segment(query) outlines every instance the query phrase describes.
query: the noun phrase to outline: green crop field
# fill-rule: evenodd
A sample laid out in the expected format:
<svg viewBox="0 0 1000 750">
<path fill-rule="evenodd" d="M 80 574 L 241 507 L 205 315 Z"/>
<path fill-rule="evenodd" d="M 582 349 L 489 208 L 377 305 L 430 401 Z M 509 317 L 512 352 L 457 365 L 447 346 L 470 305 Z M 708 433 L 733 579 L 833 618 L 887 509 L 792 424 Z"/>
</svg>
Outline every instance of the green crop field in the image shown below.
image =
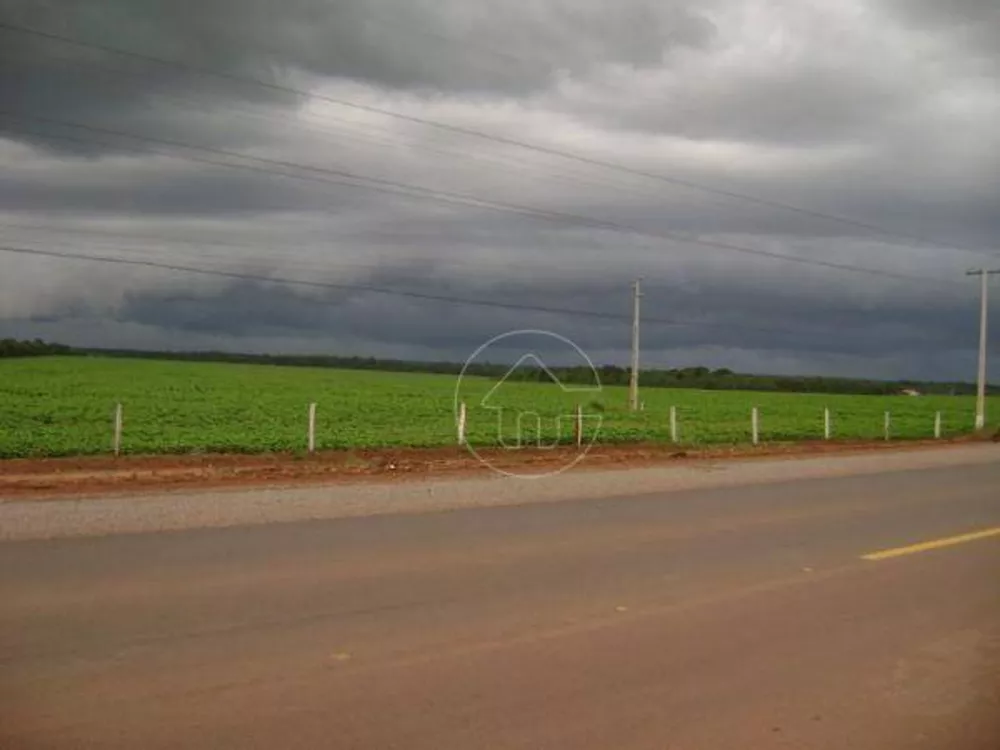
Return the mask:
<svg viewBox="0 0 1000 750">
<path fill-rule="evenodd" d="M 454 409 L 456 380 L 453 376 L 93 357 L 53 357 L 0 360 L 0 457 L 53 456 L 106 453 L 111 449 L 112 414 L 117 403 L 124 404 L 123 452 L 130 453 L 249 452 L 300 451 L 306 447 L 307 404 L 318 403 L 316 439 L 318 449 L 455 445 L 456 437 Z M 831 409 L 835 439 L 883 438 L 884 412 L 891 411 L 893 438 L 910 439 L 933 436 L 935 413 L 941 411 L 946 436 L 972 431 L 975 399 L 962 397 L 891 397 L 652 389 L 643 390 L 644 411 L 627 412 L 625 389 L 607 387 L 598 392 L 564 391 L 552 384 L 505 383 L 491 394 L 495 381 L 467 379 L 459 392 L 468 409 L 468 438 L 473 445 L 516 444 L 519 433 L 525 443 L 571 438 L 575 408 L 581 406 L 586 434 L 597 434 L 599 442 L 669 441 L 669 408 L 677 409 L 682 444 L 744 443 L 750 440 L 750 410 L 759 407 L 762 441 L 790 441 L 823 437 L 823 409 Z"/>
</svg>

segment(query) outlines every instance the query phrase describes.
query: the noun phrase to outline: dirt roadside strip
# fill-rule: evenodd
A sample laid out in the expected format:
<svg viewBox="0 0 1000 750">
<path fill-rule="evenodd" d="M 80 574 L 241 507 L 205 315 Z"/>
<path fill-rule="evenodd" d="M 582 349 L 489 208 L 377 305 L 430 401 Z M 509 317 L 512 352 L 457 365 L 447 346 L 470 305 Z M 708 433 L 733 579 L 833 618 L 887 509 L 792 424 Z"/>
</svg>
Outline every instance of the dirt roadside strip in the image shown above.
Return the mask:
<svg viewBox="0 0 1000 750">
<path fill-rule="evenodd" d="M 794 460 L 779 456 L 714 460 L 691 460 L 650 466 L 572 471 L 529 481 L 490 473 L 412 478 L 407 481 L 339 482 L 296 486 L 201 488 L 155 494 L 112 494 L 92 499 L 10 500 L 0 503 L 0 540 L 28 540 L 141 533 L 406 514 L 642 495 L 824 478 L 882 474 L 888 472 L 995 464 L 1000 460 L 1000 446 L 989 442 L 915 450 L 871 450 L 844 454 L 799 456 Z"/>
<path fill-rule="evenodd" d="M 282 487 L 324 484 L 398 483 L 419 480 L 485 476 L 491 472 L 474 456 L 459 448 L 324 452 L 308 457 L 289 454 L 94 457 L 0 460 L 0 502 L 15 500 L 39 500 L 195 490 Z M 778 457 L 794 459 L 828 455 L 849 455 L 885 452 L 938 450 L 980 442 L 971 437 L 945 441 L 917 441 L 891 444 L 884 441 L 809 442 L 692 449 L 660 444 L 598 446 L 591 450 L 573 472 L 703 464 L 733 459 L 752 460 Z M 487 456 L 494 466 L 519 473 L 545 473 L 566 464 L 568 449 L 496 451 Z"/>
</svg>

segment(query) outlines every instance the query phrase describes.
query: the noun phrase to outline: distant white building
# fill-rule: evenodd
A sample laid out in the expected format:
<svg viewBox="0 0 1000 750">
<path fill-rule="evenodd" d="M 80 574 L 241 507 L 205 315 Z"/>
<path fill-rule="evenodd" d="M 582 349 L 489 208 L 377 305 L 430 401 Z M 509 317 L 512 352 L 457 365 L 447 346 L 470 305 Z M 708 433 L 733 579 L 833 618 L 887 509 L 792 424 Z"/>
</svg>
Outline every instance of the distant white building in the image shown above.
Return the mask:
<svg viewBox="0 0 1000 750">
<path fill-rule="evenodd" d="M 920 391 L 913 389 L 905 389 L 901 391 L 901 395 L 909 396 L 914 397 L 918 397 L 922 395 Z"/>
</svg>

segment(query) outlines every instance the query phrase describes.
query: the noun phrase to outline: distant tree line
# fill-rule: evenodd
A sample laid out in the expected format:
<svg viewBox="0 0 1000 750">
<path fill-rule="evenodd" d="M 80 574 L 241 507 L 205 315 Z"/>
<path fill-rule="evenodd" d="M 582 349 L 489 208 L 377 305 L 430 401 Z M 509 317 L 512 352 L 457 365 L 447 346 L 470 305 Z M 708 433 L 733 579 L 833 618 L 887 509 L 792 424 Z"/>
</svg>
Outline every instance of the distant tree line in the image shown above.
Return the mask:
<svg viewBox="0 0 1000 750">
<path fill-rule="evenodd" d="M 642 370 L 641 385 L 648 388 L 686 388 L 706 390 L 741 390 L 774 392 L 829 393 L 867 395 L 892 395 L 910 389 L 926 395 L 973 395 L 976 386 L 968 383 L 949 383 L 914 381 L 885 381 L 836 377 L 755 375 L 704 367 Z M 0 340 L 0 357 L 55 355 L 95 356 L 202 362 L 220 362 L 299 367 L 310 367 L 458 375 L 465 365 L 455 362 L 424 362 L 400 360 L 319 355 L 281 355 L 214 352 L 155 352 L 121 349 L 79 349 L 38 340 L 24 341 Z M 588 367 L 553 367 L 549 370 L 559 382 L 569 385 L 593 385 L 593 374 Z M 628 368 L 606 364 L 596 369 L 601 385 L 620 386 L 628 384 L 630 372 Z M 466 369 L 466 374 L 495 378 L 504 377 L 508 372 L 510 364 L 474 363 Z M 509 380 L 539 382 L 551 380 L 548 372 L 538 367 L 523 367 L 509 374 Z M 991 394 L 1000 396 L 1000 387 L 989 388 Z"/>
<path fill-rule="evenodd" d="M 819 376 L 787 376 L 738 373 L 728 369 L 712 369 L 705 367 L 687 367 L 689 368 L 641 370 L 641 383 L 643 387 L 686 388 L 705 390 L 740 390 L 778 392 L 852 394 L 859 395 L 894 395 L 910 390 L 927 395 L 973 395 L 977 389 L 974 384 L 953 382 L 891 381 Z M 607 365 L 597 368 L 601 385 L 628 385 L 630 368 Z M 593 377 L 588 368 L 552 368 L 552 372 L 561 383 L 592 383 Z M 1000 388 L 990 387 L 990 394 L 1000 395 Z M 546 373 L 539 373 L 538 379 L 547 379 Z"/>
<path fill-rule="evenodd" d="M 71 353 L 71 348 L 67 346 L 43 341 L 39 339 L 30 340 L 0 339 L 0 358 L 63 355 Z"/>
</svg>

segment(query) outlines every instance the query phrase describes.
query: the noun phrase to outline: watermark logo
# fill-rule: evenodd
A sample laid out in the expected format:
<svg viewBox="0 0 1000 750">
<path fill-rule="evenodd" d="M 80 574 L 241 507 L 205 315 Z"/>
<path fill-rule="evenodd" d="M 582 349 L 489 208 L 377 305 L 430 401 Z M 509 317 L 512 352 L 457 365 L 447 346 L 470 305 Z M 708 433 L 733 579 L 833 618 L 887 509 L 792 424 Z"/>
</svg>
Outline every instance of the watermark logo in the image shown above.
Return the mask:
<svg viewBox="0 0 1000 750">
<path fill-rule="evenodd" d="M 597 439 L 603 422 L 600 379 L 592 361 L 582 349 L 566 337 L 544 330 L 520 330 L 501 334 L 484 343 L 466 361 L 457 380 L 454 397 L 454 413 L 460 441 L 481 462 L 497 472 L 511 477 L 536 478 L 561 473 L 581 462 Z M 511 450 L 553 451 L 535 466 L 529 461 L 511 460 Z M 546 362 L 559 362 L 559 367 L 552 368 Z M 496 364 L 513 361 L 512 366 Z"/>
</svg>

